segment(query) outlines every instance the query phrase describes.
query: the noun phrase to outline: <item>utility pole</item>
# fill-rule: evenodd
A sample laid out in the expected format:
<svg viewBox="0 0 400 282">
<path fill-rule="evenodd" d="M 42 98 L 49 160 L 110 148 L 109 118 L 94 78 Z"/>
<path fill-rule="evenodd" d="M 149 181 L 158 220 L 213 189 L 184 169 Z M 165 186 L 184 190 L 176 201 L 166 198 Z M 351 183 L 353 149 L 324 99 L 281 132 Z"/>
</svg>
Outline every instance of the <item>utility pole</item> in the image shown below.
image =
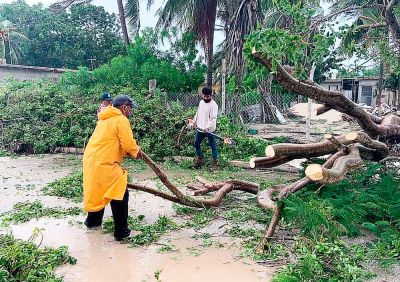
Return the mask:
<svg viewBox="0 0 400 282">
<path fill-rule="evenodd" d="M 93 71 L 94 67 L 94 61 L 96 61 L 96 59 L 92 58 L 88 59 L 88 60 L 90 63 L 91 67 L 91 71 Z"/>
<path fill-rule="evenodd" d="M 378 107 L 378 116 L 381 117 L 382 113 L 381 104 L 381 100 L 383 88 L 383 81 L 384 71 L 384 67 L 382 59 L 380 61 L 379 81 L 378 84 L 378 94 L 376 103 Z"/>
<path fill-rule="evenodd" d="M 307 116 L 306 121 L 306 138 L 309 142 L 310 140 L 311 123 L 312 105 L 312 99 L 308 98 Z M 314 75 L 316 67 L 315 63 L 313 63 L 310 73 L 309 78 L 312 81 L 314 81 Z"/>
</svg>

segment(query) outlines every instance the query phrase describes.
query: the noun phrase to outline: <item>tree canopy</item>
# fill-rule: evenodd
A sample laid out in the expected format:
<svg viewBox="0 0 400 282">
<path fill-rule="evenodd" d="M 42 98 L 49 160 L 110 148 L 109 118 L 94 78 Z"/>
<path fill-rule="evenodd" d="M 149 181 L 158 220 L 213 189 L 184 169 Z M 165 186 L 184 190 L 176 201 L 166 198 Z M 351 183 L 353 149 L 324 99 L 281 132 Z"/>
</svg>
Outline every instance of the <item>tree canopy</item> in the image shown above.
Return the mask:
<svg viewBox="0 0 400 282">
<path fill-rule="evenodd" d="M 105 11 L 103 7 L 88 4 L 84 5 L 75 5 L 71 6 L 70 10 L 56 15 L 41 5 L 28 5 L 23 0 L 19 0 L 10 4 L 4 4 L 0 5 L 0 19 L 12 22 L 16 31 L 26 36 L 29 40 L 19 44 L 20 54 L 19 64 L 28 65 L 54 67 L 76 68 L 80 66 L 91 66 L 91 60 L 94 60 L 94 66 L 98 66 L 107 62 L 117 55 L 124 54 L 125 50 L 122 39 L 120 35 L 120 29 L 115 14 L 110 14 Z"/>
</svg>

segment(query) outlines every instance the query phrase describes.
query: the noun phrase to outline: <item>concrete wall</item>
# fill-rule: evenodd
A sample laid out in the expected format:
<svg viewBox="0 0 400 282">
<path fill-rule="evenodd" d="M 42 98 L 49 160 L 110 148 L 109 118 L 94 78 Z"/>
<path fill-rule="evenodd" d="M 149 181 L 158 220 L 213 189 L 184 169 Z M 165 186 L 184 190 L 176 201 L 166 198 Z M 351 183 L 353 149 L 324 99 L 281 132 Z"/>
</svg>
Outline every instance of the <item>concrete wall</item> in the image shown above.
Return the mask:
<svg viewBox="0 0 400 282">
<path fill-rule="evenodd" d="M 371 79 L 355 78 L 359 82 L 358 95 L 358 99 L 359 103 L 365 102 L 362 96 L 362 92 L 363 86 L 372 86 L 372 95 L 370 104 L 368 103 L 371 106 L 376 106 L 377 98 L 378 85 L 379 79 Z M 342 92 L 345 97 L 351 99 L 352 94 L 351 90 L 342 90 L 342 81 L 337 79 L 333 80 L 328 80 L 320 85 L 326 89 L 332 90 L 336 90 Z M 391 103 L 390 98 L 389 91 L 383 90 L 381 100 L 382 103 L 387 103 L 387 104 Z"/>
<path fill-rule="evenodd" d="M 12 78 L 20 81 L 31 80 L 35 80 L 43 78 L 47 78 L 54 81 L 58 81 L 61 75 L 65 72 L 70 72 L 76 70 L 60 69 L 54 68 L 38 67 L 28 66 L 16 65 L 0 64 L 0 81 L 8 78 Z"/>
</svg>

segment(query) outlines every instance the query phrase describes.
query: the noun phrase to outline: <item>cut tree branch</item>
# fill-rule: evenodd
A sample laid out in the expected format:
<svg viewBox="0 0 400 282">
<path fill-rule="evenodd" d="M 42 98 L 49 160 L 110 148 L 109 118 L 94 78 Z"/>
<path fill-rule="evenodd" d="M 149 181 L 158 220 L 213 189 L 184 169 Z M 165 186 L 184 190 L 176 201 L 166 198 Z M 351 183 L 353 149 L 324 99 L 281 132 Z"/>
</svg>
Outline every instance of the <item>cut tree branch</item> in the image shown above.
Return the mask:
<svg viewBox="0 0 400 282">
<path fill-rule="evenodd" d="M 141 156 L 144 160 L 155 173 L 164 185 L 172 194 L 143 185 L 129 183 L 127 186 L 129 189 L 143 191 L 165 199 L 177 203 L 191 207 L 196 207 L 200 208 L 209 207 L 215 207 L 220 205 L 227 194 L 234 190 L 248 192 L 246 193 L 257 194 L 260 185 L 240 180 L 231 180 L 215 183 L 211 183 L 201 177 L 196 178 L 198 185 L 187 185 L 195 190 L 195 194 L 205 194 L 212 191 L 216 191 L 215 195 L 211 198 L 204 199 L 202 198 L 197 198 L 186 195 L 175 186 L 154 162 L 152 159 L 143 152 L 141 152 Z"/>
<path fill-rule="evenodd" d="M 287 197 L 291 194 L 296 192 L 307 186 L 312 181 L 307 176 L 297 181 L 279 189 L 272 189 L 261 192 L 258 197 L 258 201 L 259 205 L 267 209 L 273 209 L 273 216 L 270 222 L 267 230 L 265 235 L 260 243 L 257 248 L 257 253 L 262 253 L 264 250 L 266 242 L 272 238 L 274 234 L 276 228 L 282 215 L 282 206 L 275 202 Z M 338 158 L 342 157 L 345 154 L 343 150 L 337 152 L 333 155 L 324 163 L 323 168 L 330 168 Z M 273 194 L 277 192 L 279 193 L 277 197 L 273 200 Z"/>
<path fill-rule="evenodd" d="M 355 145 L 349 146 L 349 154 L 338 158 L 333 164 L 332 168 L 326 168 L 318 164 L 312 164 L 307 167 L 305 172 L 307 177 L 311 179 L 312 181 L 323 184 L 336 183 L 342 180 L 348 172 L 359 168 L 363 166 L 363 160 L 361 159 L 358 147 Z"/>
<path fill-rule="evenodd" d="M 355 118 L 360 126 L 366 133 L 372 137 L 380 136 L 384 138 L 395 136 L 399 138 L 400 128 L 399 124 L 400 118 L 394 115 L 392 119 L 397 119 L 396 125 L 391 124 L 390 126 L 378 125 L 374 122 L 372 120 L 370 116 L 364 109 L 353 102 L 337 91 L 328 90 L 304 83 L 295 78 L 290 74 L 277 62 L 277 66 L 275 78 L 279 83 L 287 89 L 295 93 L 315 100 L 323 104 L 327 104 L 339 111 Z M 253 47 L 252 53 L 255 59 L 263 65 L 270 71 L 272 71 L 272 65 L 271 60 L 262 55 Z"/>
<path fill-rule="evenodd" d="M 333 153 L 337 151 L 337 147 L 329 141 L 326 140 L 316 143 L 301 144 L 285 143 L 275 144 L 267 146 L 265 150 L 265 153 L 267 157 L 265 160 L 269 158 L 278 157 L 282 157 L 284 156 L 291 160 L 294 159 L 308 158 L 321 156 Z M 357 142 L 355 141 L 346 139 L 344 135 L 337 137 L 338 142 L 347 145 Z"/>
</svg>

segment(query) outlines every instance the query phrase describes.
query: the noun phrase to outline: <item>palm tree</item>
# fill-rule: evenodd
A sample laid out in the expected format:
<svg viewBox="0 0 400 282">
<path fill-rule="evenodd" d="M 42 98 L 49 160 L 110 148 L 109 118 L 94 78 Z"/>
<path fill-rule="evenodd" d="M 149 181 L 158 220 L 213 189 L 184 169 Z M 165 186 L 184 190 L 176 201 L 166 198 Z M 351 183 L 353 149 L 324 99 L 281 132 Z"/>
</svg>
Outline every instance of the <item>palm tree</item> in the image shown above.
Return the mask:
<svg viewBox="0 0 400 282">
<path fill-rule="evenodd" d="M 130 41 L 127 29 L 125 14 L 124 8 L 122 0 L 117 0 L 118 7 L 119 13 L 119 15 L 121 26 L 123 37 L 124 40 L 127 45 L 131 42 Z"/>
<path fill-rule="evenodd" d="M 9 63 L 14 64 L 18 63 L 18 59 L 21 55 L 21 51 L 18 45 L 22 41 L 29 39 L 23 35 L 15 30 L 12 23 L 8 20 L 0 21 L 0 48 L 1 56 L 0 64 L 5 64 Z"/>
<path fill-rule="evenodd" d="M 130 42 L 128 30 L 126 22 L 128 21 L 131 33 L 134 37 L 138 33 L 140 28 L 139 5 L 139 0 L 125 0 L 125 8 L 123 0 L 117 0 L 117 3 L 119 12 L 119 16 L 123 38 L 126 44 L 129 45 Z M 73 4 L 86 4 L 92 2 L 92 0 L 59 0 L 49 7 L 53 12 L 58 13 L 63 11 L 69 7 Z M 153 2 L 149 0 L 148 1 L 152 3 Z"/>
<path fill-rule="evenodd" d="M 204 49 L 207 63 L 207 85 L 211 87 L 212 83 L 212 76 L 213 56 L 214 50 L 213 46 L 214 42 L 214 33 L 218 7 L 223 4 L 224 1 L 220 0 L 167 0 L 164 6 L 160 10 L 160 16 L 158 24 L 159 26 L 170 27 L 175 24 L 182 28 L 185 31 L 193 32 L 196 36 L 198 41 Z M 153 1 L 149 1 L 148 4 L 151 5 Z"/>
</svg>

